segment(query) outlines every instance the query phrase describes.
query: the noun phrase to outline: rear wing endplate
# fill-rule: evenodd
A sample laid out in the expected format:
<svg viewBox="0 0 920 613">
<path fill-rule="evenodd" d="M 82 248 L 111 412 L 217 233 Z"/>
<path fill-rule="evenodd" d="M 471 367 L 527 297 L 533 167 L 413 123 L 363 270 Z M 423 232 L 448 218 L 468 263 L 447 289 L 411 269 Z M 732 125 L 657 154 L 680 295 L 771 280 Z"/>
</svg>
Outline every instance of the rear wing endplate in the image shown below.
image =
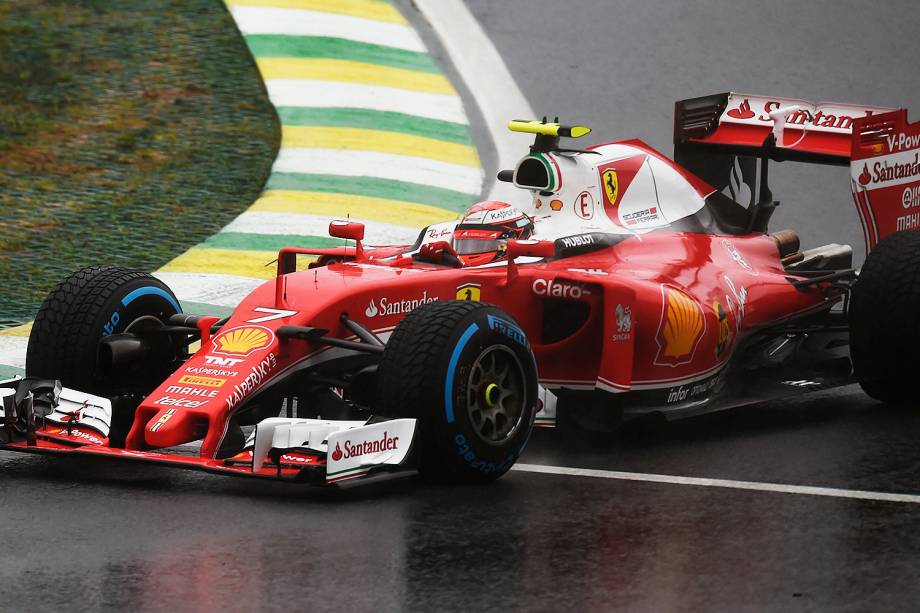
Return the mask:
<svg viewBox="0 0 920 613">
<path fill-rule="evenodd" d="M 901 110 L 859 119 L 855 122 L 852 136 L 851 185 L 854 201 L 862 221 L 868 253 L 883 237 L 896 231 L 920 228 L 920 121 L 909 124 L 907 110 Z"/>
</svg>

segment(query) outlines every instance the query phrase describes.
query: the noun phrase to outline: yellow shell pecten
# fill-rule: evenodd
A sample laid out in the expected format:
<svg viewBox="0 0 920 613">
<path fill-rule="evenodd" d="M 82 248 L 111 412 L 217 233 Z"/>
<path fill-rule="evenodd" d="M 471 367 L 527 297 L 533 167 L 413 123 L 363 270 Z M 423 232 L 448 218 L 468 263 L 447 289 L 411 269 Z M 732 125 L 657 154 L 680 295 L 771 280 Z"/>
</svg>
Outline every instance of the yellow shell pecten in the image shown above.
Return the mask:
<svg viewBox="0 0 920 613">
<path fill-rule="evenodd" d="M 703 328 L 703 321 L 699 305 L 682 292 L 670 288 L 667 294 L 667 317 L 663 333 L 665 344 L 663 355 L 672 358 L 679 358 L 690 354 Z"/>
<path fill-rule="evenodd" d="M 227 353 L 245 354 L 255 349 L 263 347 L 268 344 L 268 334 L 264 329 L 252 327 L 244 327 L 230 331 L 216 339 L 220 351 Z"/>
</svg>

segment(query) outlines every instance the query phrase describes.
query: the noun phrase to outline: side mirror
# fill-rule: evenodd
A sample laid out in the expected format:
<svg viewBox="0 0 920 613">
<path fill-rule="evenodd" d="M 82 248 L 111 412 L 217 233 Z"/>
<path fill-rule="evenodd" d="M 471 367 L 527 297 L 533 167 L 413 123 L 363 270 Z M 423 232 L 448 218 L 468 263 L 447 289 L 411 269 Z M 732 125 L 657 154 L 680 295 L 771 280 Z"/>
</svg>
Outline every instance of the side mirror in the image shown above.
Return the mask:
<svg viewBox="0 0 920 613">
<path fill-rule="evenodd" d="M 555 256 L 555 243 L 552 241 L 544 241 L 528 239 L 517 240 L 512 239 L 507 242 L 506 252 L 507 254 L 507 276 L 503 285 L 507 285 L 518 276 L 517 266 L 515 262 L 515 258 L 521 256 L 540 257 L 545 258 Z"/>
<path fill-rule="evenodd" d="M 364 239 L 365 231 L 364 223 L 334 220 L 330 222 L 328 230 L 329 235 L 333 237 L 361 241 Z"/>
<path fill-rule="evenodd" d="M 551 257 L 555 255 L 555 243 L 552 241 L 546 241 L 526 239 L 512 239 L 507 242 L 507 251 L 508 259 L 511 260 L 519 256 L 542 257 Z"/>
</svg>

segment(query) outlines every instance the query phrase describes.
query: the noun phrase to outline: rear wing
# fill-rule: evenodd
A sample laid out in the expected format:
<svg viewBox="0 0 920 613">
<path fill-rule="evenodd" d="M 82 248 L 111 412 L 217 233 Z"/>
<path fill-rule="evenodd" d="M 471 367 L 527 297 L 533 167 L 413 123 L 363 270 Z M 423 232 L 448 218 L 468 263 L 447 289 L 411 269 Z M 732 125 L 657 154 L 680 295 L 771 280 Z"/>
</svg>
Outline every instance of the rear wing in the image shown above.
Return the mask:
<svg viewBox="0 0 920 613">
<path fill-rule="evenodd" d="M 825 102 L 817 103 L 791 98 L 776 98 L 736 93 L 724 93 L 676 102 L 674 140 L 678 155 L 701 151 L 718 152 L 757 157 L 766 152 L 775 161 L 793 160 L 814 163 L 847 165 L 850 159 L 851 139 L 854 123 L 859 118 L 889 112 L 895 109 Z"/>
<path fill-rule="evenodd" d="M 883 237 L 898 230 L 920 228 L 920 122 L 909 124 L 906 110 L 836 103 L 814 103 L 800 99 L 767 97 L 747 94 L 724 93 L 676 102 L 674 133 L 675 161 L 747 209 L 750 219 L 747 230 L 764 232 L 775 202 L 768 186 L 768 161 L 794 161 L 851 167 L 851 192 L 863 226 L 867 252 Z"/>
</svg>

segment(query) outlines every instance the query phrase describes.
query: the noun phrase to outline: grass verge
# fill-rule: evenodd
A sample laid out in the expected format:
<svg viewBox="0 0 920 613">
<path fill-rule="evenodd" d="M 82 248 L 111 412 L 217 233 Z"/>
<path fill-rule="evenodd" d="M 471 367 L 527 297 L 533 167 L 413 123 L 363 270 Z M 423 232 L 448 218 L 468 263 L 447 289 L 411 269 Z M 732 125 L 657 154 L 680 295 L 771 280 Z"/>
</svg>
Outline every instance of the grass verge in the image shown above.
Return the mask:
<svg viewBox="0 0 920 613">
<path fill-rule="evenodd" d="M 72 269 L 91 264 L 117 264 L 151 271 L 220 229 L 255 200 L 268 176 L 280 139 L 279 124 L 248 51 L 224 5 L 215 0 L 161 0 L 141 2 L 122 0 L 34 0 L 0 4 L 0 189 L 0 321 L 30 320 L 49 288 Z"/>
</svg>

